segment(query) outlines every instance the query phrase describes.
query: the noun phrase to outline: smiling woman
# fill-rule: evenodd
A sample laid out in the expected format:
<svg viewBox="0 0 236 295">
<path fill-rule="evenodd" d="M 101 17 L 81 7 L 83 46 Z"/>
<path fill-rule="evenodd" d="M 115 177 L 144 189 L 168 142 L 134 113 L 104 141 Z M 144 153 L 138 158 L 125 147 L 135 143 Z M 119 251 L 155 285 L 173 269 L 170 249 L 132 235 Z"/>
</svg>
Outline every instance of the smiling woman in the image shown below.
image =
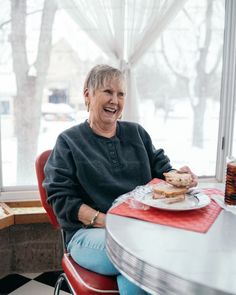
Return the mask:
<svg viewBox="0 0 236 295">
<path fill-rule="evenodd" d="M 110 67 L 106 65 L 98 65 L 91 70 L 87 77 L 84 87 L 84 92 L 85 102 L 88 108 L 89 112 L 89 117 L 88 121 L 91 128 L 98 134 L 105 137 L 111 137 L 115 135 L 116 129 L 116 124 L 117 120 L 121 115 L 124 106 L 125 94 L 125 89 L 124 91 L 125 84 L 124 77 L 120 71 Z"/>
<path fill-rule="evenodd" d="M 107 275 L 116 275 L 120 294 L 145 294 L 145 292 L 130 282 L 122 275 L 116 269 L 107 257 L 105 243 L 105 228 L 106 214 L 117 197 L 132 190 L 136 187 L 147 183 L 156 177 L 164 179 L 164 173 L 173 170 L 169 159 L 161 148 L 156 150 L 149 135 L 139 123 L 118 120 L 124 106 L 125 94 L 123 73 L 119 69 L 106 65 L 99 65 L 92 68 L 85 81 L 84 92 L 85 103 L 89 106 L 89 115 L 88 120 L 65 131 L 60 134 L 46 164 L 44 185 L 47 191 L 48 201 L 52 206 L 61 226 L 65 231 L 65 238 L 67 249 L 73 259 L 80 265 L 92 271 Z M 187 166 L 180 168 L 184 172 L 189 173 L 191 181 L 189 186 L 197 184 L 197 178 Z"/>
</svg>

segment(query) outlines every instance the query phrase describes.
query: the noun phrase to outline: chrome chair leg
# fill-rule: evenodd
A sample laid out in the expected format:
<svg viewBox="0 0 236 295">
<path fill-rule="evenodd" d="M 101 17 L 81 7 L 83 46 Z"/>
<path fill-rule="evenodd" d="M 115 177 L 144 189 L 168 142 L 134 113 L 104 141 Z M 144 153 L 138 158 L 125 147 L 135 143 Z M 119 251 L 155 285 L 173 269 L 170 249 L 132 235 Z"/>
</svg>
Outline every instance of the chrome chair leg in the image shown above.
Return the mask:
<svg viewBox="0 0 236 295">
<path fill-rule="evenodd" d="M 54 290 L 54 295 L 59 295 L 62 285 L 63 281 L 65 280 L 63 275 L 61 274 L 58 278 L 55 285 Z"/>
<path fill-rule="evenodd" d="M 72 287 L 68 281 L 66 276 L 65 273 L 62 273 L 58 278 L 55 285 L 54 290 L 54 295 L 60 295 L 61 288 L 64 281 L 65 281 L 66 284 L 69 290 L 71 295 L 75 294 L 75 293 Z"/>
</svg>

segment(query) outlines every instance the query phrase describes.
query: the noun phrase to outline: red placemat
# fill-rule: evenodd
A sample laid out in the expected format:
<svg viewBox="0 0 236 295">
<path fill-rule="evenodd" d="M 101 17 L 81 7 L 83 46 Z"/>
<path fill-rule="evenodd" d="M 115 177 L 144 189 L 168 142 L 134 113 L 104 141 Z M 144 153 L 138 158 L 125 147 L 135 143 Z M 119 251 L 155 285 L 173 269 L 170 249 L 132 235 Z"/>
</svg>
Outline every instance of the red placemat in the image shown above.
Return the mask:
<svg viewBox="0 0 236 295">
<path fill-rule="evenodd" d="M 211 203 L 207 206 L 203 208 L 195 210 L 185 211 L 170 211 L 162 210 L 155 208 L 151 207 L 147 210 L 143 210 L 131 208 L 128 203 L 124 202 L 113 208 L 108 213 L 139 219 L 150 222 L 165 225 L 198 232 L 203 233 L 207 232 L 210 227 L 214 222 L 222 209 L 217 203 L 212 200 L 211 199 Z M 223 195 L 223 192 L 217 189 L 203 189 L 202 191 L 210 197 L 213 194 Z M 151 183 L 157 183 L 161 181 L 155 178 Z"/>
</svg>

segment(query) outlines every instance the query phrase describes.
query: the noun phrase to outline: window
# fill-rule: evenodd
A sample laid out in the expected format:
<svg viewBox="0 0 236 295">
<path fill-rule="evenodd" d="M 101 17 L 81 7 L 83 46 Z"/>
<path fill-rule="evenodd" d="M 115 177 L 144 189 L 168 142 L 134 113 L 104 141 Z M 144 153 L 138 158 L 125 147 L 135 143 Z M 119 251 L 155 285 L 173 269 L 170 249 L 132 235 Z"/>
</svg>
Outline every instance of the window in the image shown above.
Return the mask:
<svg viewBox="0 0 236 295">
<path fill-rule="evenodd" d="M 163 147 L 176 167 L 187 165 L 193 168 L 197 175 L 206 176 L 215 176 L 217 148 L 221 82 L 224 23 L 224 1 L 187 1 L 185 6 L 144 56 L 136 71 L 141 107 L 141 121 L 151 135 L 156 146 Z"/>
<path fill-rule="evenodd" d="M 83 82 L 89 69 L 96 64 L 101 63 L 117 64 L 90 39 L 86 31 L 82 30 L 63 9 L 54 7 L 53 1 L 27 1 L 0 2 L 0 100 L 1 122 L 1 180 L 2 190 L 31 188 L 36 185 L 34 163 L 37 153 L 53 147 L 57 136 L 61 131 L 84 120 L 87 116 L 82 94 Z M 233 18 L 230 13 L 235 12 L 234 1 L 226 0 L 226 10 L 224 0 L 206 1 L 193 0 L 186 2 L 182 9 L 148 50 L 134 69 L 139 99 L 139 121 L 149 132 L 156 147 L 163 147 L 176 167 L 187 164 L 200 176 L 214 176 L 218 165 L 217 160 L 221 151 L 218 143 L 224 132 L 220 132 L 225 119 L 222 103 L 227 108 L 225 97 L 221 96 L 222 73 L 228 65 L 223 58 L 223 44 L 233 36 L 224 36 L 225 21 Z M 45 26 L 41 21 L 43 13 L 49 13 L 51 22 Z M 229 47 L 232 60 L 236 53 L 235 49 Z M 22 21 L 19 25 L 17 21 L 19 17 Z M 235 28 L 228 33 L 234 34 Z M 39 43 L 44 40 L 52 42 Z M 235 26 L 232 20 L 230 26 Z M 222 173 L 223 163 L 220 168 Z M 225 13 L 229 15 L 226 19 Z"/>
</svg>

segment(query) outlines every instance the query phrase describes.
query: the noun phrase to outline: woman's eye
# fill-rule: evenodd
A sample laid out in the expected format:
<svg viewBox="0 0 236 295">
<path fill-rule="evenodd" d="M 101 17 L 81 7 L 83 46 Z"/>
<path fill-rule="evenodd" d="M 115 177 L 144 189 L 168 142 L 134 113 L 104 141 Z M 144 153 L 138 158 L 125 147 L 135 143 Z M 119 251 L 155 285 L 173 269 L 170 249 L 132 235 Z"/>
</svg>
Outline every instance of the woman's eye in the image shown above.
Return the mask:
<svg viewBox="0 0 236 295">
<path fill-rule="evenodd" d="M 105 93 L 112 94 L 112 91 L 108 89 L 104 90 Z"/>
</svg>

